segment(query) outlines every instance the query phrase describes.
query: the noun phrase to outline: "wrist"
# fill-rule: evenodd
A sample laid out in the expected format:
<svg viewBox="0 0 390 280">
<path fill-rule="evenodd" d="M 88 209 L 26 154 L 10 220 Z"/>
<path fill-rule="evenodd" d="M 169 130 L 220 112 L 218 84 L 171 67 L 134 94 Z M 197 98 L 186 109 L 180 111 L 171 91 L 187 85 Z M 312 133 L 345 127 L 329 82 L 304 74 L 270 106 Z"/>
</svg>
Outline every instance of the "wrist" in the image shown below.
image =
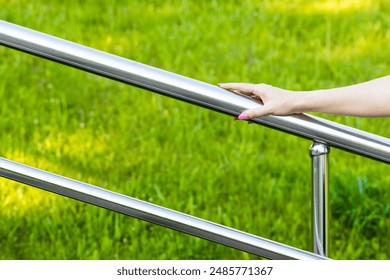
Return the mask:
<svg viewBox="0 0 390 280">
<path fill-rule="evenodd" d="M 308 91 L 300 92 L 301 96 L 298 101 L 298 105 L 297 105 L 301 111 L 302 112 L 321 112 L 324 108 L 326 101 L 327 100 L 322 97 L 324 97 L 323 90 L 315 90 L 311 91 Z"/>
<path fill-rule="evenodd" d="M 294 95 L 293 101 L 291 105 L 291 109 L 293 113 L 298 114 L 296 113 L 301 113 L 313 111 L 312 104 L 312 98 L 313 93 L 309 92 L 305 92 L 301 91 L 303 92 L 292 92 Z"/>
</svg>

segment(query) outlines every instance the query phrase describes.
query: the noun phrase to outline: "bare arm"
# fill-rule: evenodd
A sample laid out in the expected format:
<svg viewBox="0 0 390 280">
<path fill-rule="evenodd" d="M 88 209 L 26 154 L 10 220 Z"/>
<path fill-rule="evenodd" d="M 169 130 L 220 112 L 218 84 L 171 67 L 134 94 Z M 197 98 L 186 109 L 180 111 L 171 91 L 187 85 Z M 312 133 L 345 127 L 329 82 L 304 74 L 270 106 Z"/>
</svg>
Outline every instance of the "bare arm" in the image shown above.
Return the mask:
<svg viewBox="0 0 390 280">
<path fill-rule="evenodd" d="M 262 101 L 264 105 L 257 108 L 245 111 L 239 116 L 239 119 L 249 119 L 265 115 L 287 115 L 308 112 L 319 112 L 323 113 L 365 117 L 381 117 L 390 116 L 390 75 L 366 82 L 344 87 L 320 90 L 306 91 L 292 91 L 279 88 L 264 84 L 233 83 L 219 84 L 223 88 L 239 92 L 256 98 Z"/>
</svg>

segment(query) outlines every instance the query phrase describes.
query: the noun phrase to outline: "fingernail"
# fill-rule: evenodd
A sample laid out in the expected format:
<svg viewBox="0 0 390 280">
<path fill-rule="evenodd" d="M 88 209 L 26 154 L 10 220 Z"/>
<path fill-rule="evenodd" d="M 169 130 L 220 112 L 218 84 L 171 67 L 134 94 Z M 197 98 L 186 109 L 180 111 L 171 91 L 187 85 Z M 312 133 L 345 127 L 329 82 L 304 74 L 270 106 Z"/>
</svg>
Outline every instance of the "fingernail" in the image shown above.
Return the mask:
<svg viewBox="0 0 390 280">
<path fill-rule="evenodd" d="M 244 120 L 249 119 L 249 116 L 247 114 L 243 113 L 242 113 L 238 116 L 238 120 Z"/>
</svg>

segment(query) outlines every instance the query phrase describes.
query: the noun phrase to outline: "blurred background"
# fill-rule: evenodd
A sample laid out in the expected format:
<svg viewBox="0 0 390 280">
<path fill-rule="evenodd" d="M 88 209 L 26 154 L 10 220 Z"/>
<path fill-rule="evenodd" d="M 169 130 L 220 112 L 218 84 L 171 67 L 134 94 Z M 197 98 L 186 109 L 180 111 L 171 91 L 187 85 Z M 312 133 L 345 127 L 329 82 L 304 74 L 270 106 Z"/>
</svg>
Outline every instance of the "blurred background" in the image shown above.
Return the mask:
<svg viewBox="0 0 390 280">
<path fill-rule="evenodd" d="M 308 150 L 312 142 L 264 127 L 238 122 L 227 116 L 48 61 L 0 46 L 0 156 L 118 192 L 307 250 L 311 250 L 311 163 Z M 390 2 L 386 0 L 258 1 L 243 0 L 239 1 L 151 1 L 84 1 L 0 0 L 0 19 L 7 21 L 212 84 L 235 81 L 262 82 L 289 89 L 306 90 L 349 85 L 390 74 Z M 0 259 L 254 259 L 258 257 L 89 205 L 0 178 Z M 388 165 L 332 148 L 330 156 L 330 257 L 337 259 L 390 259 L 390 169 Z M 390 138 L 389 119 L 356 118 L 316 114 L 321 117 Z"/>
</svg>

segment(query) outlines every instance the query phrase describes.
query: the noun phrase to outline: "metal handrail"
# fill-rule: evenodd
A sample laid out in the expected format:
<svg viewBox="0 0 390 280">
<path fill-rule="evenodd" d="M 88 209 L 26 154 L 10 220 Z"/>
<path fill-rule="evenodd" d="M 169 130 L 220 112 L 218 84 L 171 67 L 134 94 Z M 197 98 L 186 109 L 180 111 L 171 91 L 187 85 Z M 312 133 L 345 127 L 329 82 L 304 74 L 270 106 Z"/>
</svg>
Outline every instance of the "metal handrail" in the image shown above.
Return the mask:
<svg viewBox="0 0 390 280">
<path fill-rule="evenodd" d="M 139 87 L 168 96 L 227 114 L 236 116 L 244 110 L 260 106 L 258 102 L 212 85 L 166 71 L 68 41 L 0 20 L 0 45 L 6 46 L 51 60 Z M 254 119 L 252 122 L 267 126 L 308 139 L 324 142 L 331 146 L 378 160 L 390 163 L 390 139 L 313 116 L 306 114 L 289 116 L 266 116 Z"/>
<path fill-rule="evenodd" d="M 222 89 L 218 87 L 100 51 L 0 20 L 0 44 L 9 47 L 74 67 L 129 84 L 230 115 L 238 115 L 242 110 L 262 106 L 257 101 Z M 0 159 L 0 176 L 73 198 L 155 223 L 268 258 L 287 259 L 326 259 L 326 257 L 304 251 L 190 216 L 102 189 L 4 159 Z M 260 124 L 302 137 L 313 140 L 315 144 L 311 152 L 313 163 L 313 187 L 319 191 L 313 201 L 321 201 L 315 208 L 315 223 L 320 222 L 314 232 L 320 237 L 315 242 L 319 244 L 317 253 L 326 254 L 327 184 L 327 163 L 326 156 L 329 151 L 327 147 L 331 146 L 384 162 L 390 163 L 390 139 L 356 129 L 306 114 L 284 117 L 268 116 L 252 119 L 254 123 Z"/>
<path fill-rule="evenodd" d="M 8 160 L 0 158 L 0 176 L 78 200 L 147 221 L 179 231 L 203 238 L 218 243 L 270 259 L 327 259 L 325 257 L 266 239 L 240 231 L 204 220 L 182 213 L 140 200 L 104 189 L 88 184 L 74 180 Z"/>
</svg>

